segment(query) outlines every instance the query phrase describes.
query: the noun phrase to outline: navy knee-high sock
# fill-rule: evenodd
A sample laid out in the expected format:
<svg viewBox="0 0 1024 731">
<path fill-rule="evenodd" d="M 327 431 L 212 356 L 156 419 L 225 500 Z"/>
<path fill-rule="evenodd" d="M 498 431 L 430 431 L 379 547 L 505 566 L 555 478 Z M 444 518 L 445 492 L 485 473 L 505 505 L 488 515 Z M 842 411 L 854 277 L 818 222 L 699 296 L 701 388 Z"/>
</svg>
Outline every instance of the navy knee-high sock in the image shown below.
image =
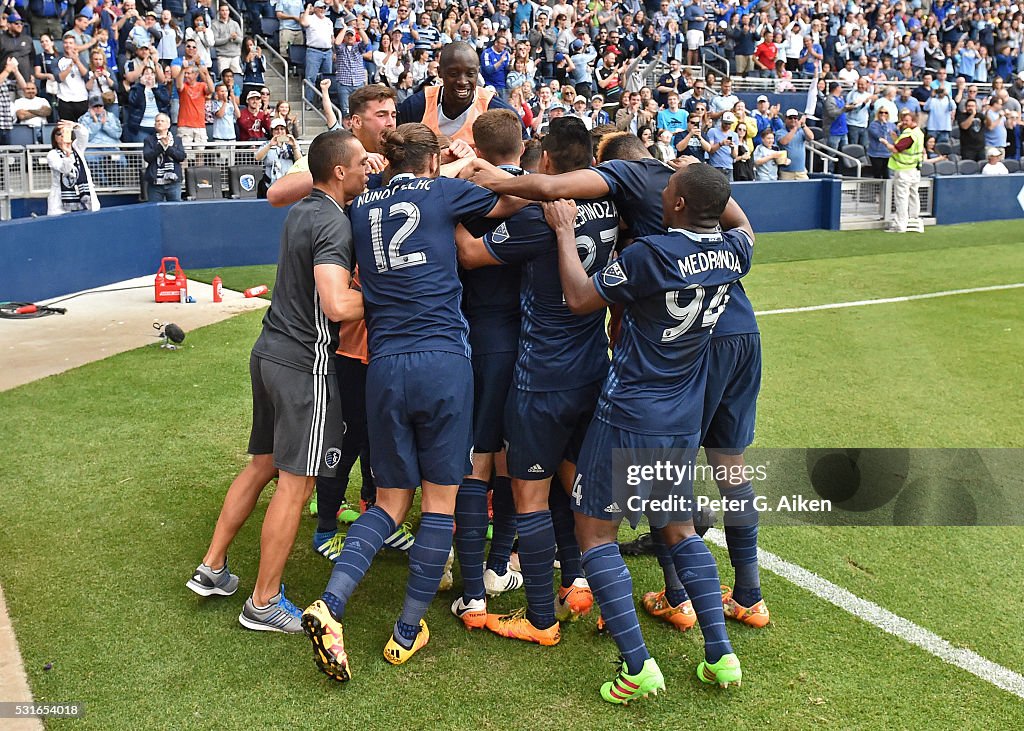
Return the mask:
<svg viewBox="0 0 1024 731">
<path fill-rule="evenodd" d="M 574 580 L 581 577 L 581 557 L 579 547 L 575 535 L 575 521 L 568 497 L 561 485 L 560 481 L 554 479 L 551 485 L 549 497 L 549 505 L 557 548 L 557 555 L 560 563 L 561 583 L 562 587 L 567 588 L 571 586 Z"/>
<path fill-rule="evenodd" d="M 758 513 L 754 506 L 755 493 L 750 481 L 733 489 L 721 490 L 722 496 L 741 509 L 726 511 L 724 518 L 726 539 L 731 563 L 735 570 L 735 578 L 733 596 L 736 602 L 745 607 L 750 607 L 757 603 L 761 597 L 757 549 L 758 527 Z"/>
<path fill-rule="evenodd" d="M 317 518 L 317 532 L 325 532 L 337 530 L 337 515 L 341 505 L 345 499 L 350 473 L 358 455 L 350 455 L 343 452 L 335 477 L 317 477 L 316 484 L 318 509 Z"/>
<path fill-rule="evenodd" d="M 487 560 L 487 568 L 492 570 L 499 575 L 503 575 L 507 572 L 509 559 L 516 534 L 516 511 L 511 488 L 511 478 L 504 476 L 495 476 L 492 481 L 493 495 L 492 501 L 493 513 L 493 530 L 491 544 Z"/>
<path fill-rule="evenodd" d="M 479 479 L 465 478 L 462 483 L 457 494 L 455 523 L 456 527 L 454 542 L 459 561 L 463 583 L 463 595 L 465 600 L 484 599 L 483 568 L 488 520 L 487 499 L 487 483 Z"/>
<path fill-rule="evenodd" d="M 689 598 L 676 571 L 674 562 L 668 546 L 665 543 L 660 531 L 652 530 L 652 537 L 657 559 L 664 573 L 666 599 L 673 607 L 677 607 Z"/>
<path fill-rule="evenodd" d="M 517 529 L 519 537 L 519 554 L 527 602 L 527 618 L 537 629 L 547 629 L 555 624 L 553 582 L 553 564 L 555 553 L 555 540 L 550 511 L 544 510 L 531 513 L 517 514 Z"/>
<path fill-rule="evenodd" d="M 638 673 L 649 656 L 639 625 L 632 594 L 633 586 L 630 574 L 615 543 L 608 543 L 589 549 L 582 557 L 582 566 L 589 584 L 601 610 L 601 615 L 619 650 L 630 674 Z"/>
<path fill-rule="evenodd" d="M 373 507 L 357 519 L 349 528 L 341 555 L 336 562 L 323 597 L 334 618 L 340 621 L 343 616 L 348 599 L 369 568 L 374 556 L 380 551 L 385 539 L 396 530 L 395 522 L 382 508 Z"/>
<path fill-rule="evenodd" d="M 706 660 L 710 663 L 716 663 L 723 655 L 733 652 L 726 632 L 719 577 L 714 558 L 700 537 L 693 534 L 670 548 L 677 572 L 689 595 L 704 637 Z"/>
<path fill-rule="evenodd" d="M 360 493 L 360 499 L 372 505 L 376 500 L 376 486 L 369 465 L 369 456 L 368 449 L 364 448 L 360 453 L 359 459 L 362 482 Z"/>
<path fill-rule="evenodd" d="M 407 648 L 411 647 L 419 630 L 419 624 L 437 591 L 452 545 L 453 516 L 435 513 L 423 513 L 415 538 L 415 543 L 409 552 L 409 572 L 402 612 L 395 626 L 395 638 Z"/>
</svg>

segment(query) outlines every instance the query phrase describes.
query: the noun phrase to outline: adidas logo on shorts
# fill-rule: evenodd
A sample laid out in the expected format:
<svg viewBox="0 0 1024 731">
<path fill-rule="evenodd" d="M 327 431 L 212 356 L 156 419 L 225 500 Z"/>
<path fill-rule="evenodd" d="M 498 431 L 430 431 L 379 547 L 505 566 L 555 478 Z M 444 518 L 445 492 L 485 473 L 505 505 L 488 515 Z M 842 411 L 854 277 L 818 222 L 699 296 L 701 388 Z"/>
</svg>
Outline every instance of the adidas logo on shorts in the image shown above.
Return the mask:
<svg viewBox="0 0 1024 731">
<path fill-rule="evenodd" d="M 535 464 L 528 469 L 528 473 L 543 473 L 543 468 L 539 464 Z"/>
<path fill-rule="evenodd" d="M 604 512 L 609 513 L 620 513 L 622 512 L 617 503 L 618 502 L 613 502 L 613 503 L 604 508 Z"/>
</svg>

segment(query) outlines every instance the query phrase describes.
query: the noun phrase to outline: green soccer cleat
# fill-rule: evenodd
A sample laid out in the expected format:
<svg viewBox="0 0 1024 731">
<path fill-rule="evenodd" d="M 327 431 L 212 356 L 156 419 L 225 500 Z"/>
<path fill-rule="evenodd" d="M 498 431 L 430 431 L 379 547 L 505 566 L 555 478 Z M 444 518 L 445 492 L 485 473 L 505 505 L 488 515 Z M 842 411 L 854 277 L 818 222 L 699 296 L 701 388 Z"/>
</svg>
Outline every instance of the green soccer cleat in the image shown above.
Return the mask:
<svg viewBox="0 0 1024 731">
<path fill-rule="evenodd" d="M 628 674 L 626 664 L 624 660 L 614 681 L 604 683 L 599 691 L 602 697 L 608 703 L 626 705 L 638 698 L 645 698 L 665 690 L 665 681 L 659 667 L 653 658 L 648 658 L 638 674 L 632 675 Z"/>
<path fill-rule="evenodd" d="M 336 519 L 341 523 L 350 524 L 356 521 L 360 514 L 358 510 L 354 509 L 346 502 L 342 502 Z"/>
<path fill-rule="evenodd" d="M 717 684 L 723 688 L 727 688 L 731 685 L 741 686 L 742 673 L 739 661 L 735 654 L 731 653 L 722 656 L 714 665 L 703 660 L 697 667 L 697 677 L 706 684 Z"/>
<path fill-rule="evenodd" d="M 317 517 L 318 513 L 318 508 L 317 495 L 314 489 L 313 494 L 308 506 L 310 515 L 313 517 Z"/>
</svg>

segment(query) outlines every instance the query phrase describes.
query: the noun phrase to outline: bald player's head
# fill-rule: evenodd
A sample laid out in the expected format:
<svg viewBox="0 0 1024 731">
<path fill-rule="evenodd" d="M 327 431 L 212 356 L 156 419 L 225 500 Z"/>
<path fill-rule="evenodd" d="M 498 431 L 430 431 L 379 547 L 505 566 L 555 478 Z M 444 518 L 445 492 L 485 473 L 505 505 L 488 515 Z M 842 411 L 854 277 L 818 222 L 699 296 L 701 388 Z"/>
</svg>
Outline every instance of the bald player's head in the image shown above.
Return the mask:
<svg viewBox="0 0 1024 731">
<path fill-rule="evenodd" d="M 693 163 L 682 168 L 672 175 L 662 195 L 663 209 L 663 223 L 666 228 L 694 228 L 711 229 L 718 225 L 720 219 L 731 197 L 731 188 L 728 180 L 720 171 L 704 163 Z"/>
<path fill-rule="evenodd" d="M 445 46 L 441 51 L 439 58 L 439 73 L 443 89 L 443 100 L 446 106 L 468 107 L 474 97 L 479 71 L 479 58 L 475 50 L 468 44 L 461 42 L 454 42 Z"/>
</svg>

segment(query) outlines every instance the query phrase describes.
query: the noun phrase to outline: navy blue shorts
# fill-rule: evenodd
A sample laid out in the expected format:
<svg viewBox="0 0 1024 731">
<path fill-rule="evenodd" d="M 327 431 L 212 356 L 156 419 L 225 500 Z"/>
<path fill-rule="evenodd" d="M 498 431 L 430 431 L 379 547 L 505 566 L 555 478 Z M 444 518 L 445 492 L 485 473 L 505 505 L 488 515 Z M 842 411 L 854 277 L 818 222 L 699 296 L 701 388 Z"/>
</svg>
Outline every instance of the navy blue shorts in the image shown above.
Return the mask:
<svg viewBox="0 0 1024 731">
<path fill-rule="evenodd" d="M 540 480 L 552 477 L 564 460 L 575 463 L 595 410 L 602 384 L 596 382 L 583 387 L 562 391 L 542 392 L 526 391 L 513 387 L 509 393 L 509 400 L 505 410 L 505 433 L 507 437 L 507 461 L 510 477 L 524 480 Z"/>
<path fill-rule="evenodd" d="M 471 470 L 473 393 L 471 362 L 466 356 L 433 351 L 392 355 L 373 359 L 369 364 L 366 381 L 368 438 L 372 473 L 378 487 L 416 489 L 424 480 L 443 485 L 458 485 Z"/>
<path fill-rule="evenodd" d="M 699 447 L 699 434 L 683 435 L 656 435 L 640 434 L 615 427 L 596 418 L 588 430 L 577 464 L 577 471 L 570 497 L 570 503 L 574 511 L 600 520 L 615 521 L 626 519 L 634 529 L 645 513 L 652 528 L 659 529 L 671 522 L 683 522 L 692 518 L 693 488 L 693 467 Z M 648 476 L 636 468 L 654 465 L 665 463 L 673 465 L 678 471 Z"/>
<path fill-rule="evenodd" d="M 472 356 L 472 363 L 474 383 L 474 402 L 473 429 L 474 451 L 481 453 L 497 453 L 504 447 L 504 412 L 512 382 L 517 355 L 515 351 L 503 353 L 491 353 Z"/>
<path fill-rule="evenodd" d="M 754 441 L 756 405 L 761 379 L 761 344 L 759 334 L 744 334 L 712 339 L 707 384 L 705 393 L 702 429 L 702 442 L 705 447 L 727 451 L 741 452 Z"/>
</svg>

